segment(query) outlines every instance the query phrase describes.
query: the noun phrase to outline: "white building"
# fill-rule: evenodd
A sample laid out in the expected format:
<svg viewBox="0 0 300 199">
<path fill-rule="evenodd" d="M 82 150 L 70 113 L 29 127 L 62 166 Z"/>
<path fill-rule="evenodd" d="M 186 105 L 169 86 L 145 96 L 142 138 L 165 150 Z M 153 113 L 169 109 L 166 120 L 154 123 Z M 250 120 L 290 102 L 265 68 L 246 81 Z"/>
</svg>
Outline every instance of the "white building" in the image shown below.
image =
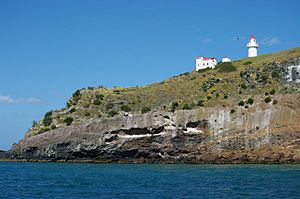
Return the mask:
<svg viewBox="0 0 300 199">
<path fill-rule="evenodd" d="M 252 35 L 250 38 L 250 40 L 248 44 L 247 43 L 248 53 L 248 57 L 256 57 L 257 55 L 257 51 L 258 45 L 254 36 Z"/>
<path fill-rule="evenodd" d="M 196 58 L 196 69 L 197 71 L 201 69 L 210 68 L 215 68 L 215 67 L 217 64 L 217 59 L 215 58 L 208 58 L 201 56 L 200 56 Z"/>
<path fill-rule="evenodd" d="M 226 63 L 231 62 L 231 59 L 228 57 L 223 57 L 222 59 L 222 63 Z"/>
</svg>

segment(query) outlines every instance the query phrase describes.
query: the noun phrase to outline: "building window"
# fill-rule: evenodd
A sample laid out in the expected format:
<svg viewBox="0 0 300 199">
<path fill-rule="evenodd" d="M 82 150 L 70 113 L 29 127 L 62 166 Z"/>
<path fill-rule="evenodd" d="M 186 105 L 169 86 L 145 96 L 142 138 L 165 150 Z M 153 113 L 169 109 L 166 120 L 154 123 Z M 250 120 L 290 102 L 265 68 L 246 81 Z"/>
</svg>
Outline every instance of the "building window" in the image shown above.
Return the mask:
<svg viewBox="0 0 300 199">
<path fill-rule="evenodd" d="M 205 65 L 208 65 L 208 61 L 207 64 Z"/>
<path fill-rule="evenodd" d="M 205 66 L 205 63 L 203 63 L 203 66 Z"/>
</svg>

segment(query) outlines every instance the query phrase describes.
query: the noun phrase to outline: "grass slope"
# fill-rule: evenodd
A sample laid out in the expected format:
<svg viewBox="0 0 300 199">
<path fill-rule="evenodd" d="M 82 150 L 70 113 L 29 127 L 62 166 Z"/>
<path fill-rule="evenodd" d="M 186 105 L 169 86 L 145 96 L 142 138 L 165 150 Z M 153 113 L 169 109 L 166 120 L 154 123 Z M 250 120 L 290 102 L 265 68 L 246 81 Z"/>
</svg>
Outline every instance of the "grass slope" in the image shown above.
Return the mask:
<svg viewBox="0 0 300 199">
<path fill-rule="evenodd" d="M 177 109 L 192 109 L 201 106 L 206 107 L 220 105 L 232 107 L 233 110 L 241 101 L 246 102 L 255 95 L 263 95 L 267 92 L 273 91 L 280 92 L 289 92 L 280 79 L 272 78 L 266 69 L 275 62 L 285 62 L 292 59 L 300 57 L 300 47 L 276 53 L 262 55 L 252 58 L 247 58 L 228 63 L 219 64 L 215 69 L 197 71 L 181 74 L 165 80 L 161 82 L 142 87 L 118 88 L 109 89 L 104 87 L 94 88 L 87 88 L 76 91 L 67 103 L 66 107 L 60 110 L 52 111 L 46 114 L 44 119 L 38 122 L 34 122 L 33 127 L 29 129 L 27 135 L 29 136 L 41 133 L 57 128 L 75 123 L 80 123 L 92 118 L 112 117 L 122 112 L 143 113 L 153 110 L 175 111 Z M 257 70 L 262 72 L 256 73 L 261 77 L 250 77 L 251 79 L 264 77 L 266 81 L 262 84 L 247 85 L 240 74 L 248 70 Z"/>
</svg>

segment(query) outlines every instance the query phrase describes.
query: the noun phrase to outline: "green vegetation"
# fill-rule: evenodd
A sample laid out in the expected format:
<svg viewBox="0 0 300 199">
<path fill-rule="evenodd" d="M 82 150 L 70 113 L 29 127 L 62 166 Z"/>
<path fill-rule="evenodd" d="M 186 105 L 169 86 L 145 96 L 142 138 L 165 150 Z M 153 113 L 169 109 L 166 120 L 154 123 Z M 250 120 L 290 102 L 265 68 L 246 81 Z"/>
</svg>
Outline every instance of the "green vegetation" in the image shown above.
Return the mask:
<svg viewBox="0 0 300 199">
<path fill-rule="evenodd" d="M 254 103 L 254 99 L 252 98 L 248 98 L 247 103 L 248 104 L 252 105 Z"/>
<path fill-rule="evenodd" d="M 129 105 L 125 105 L 125 104 L 121 106 L 121 110 L 126 112 L 130 112 L 131 110 L 130 106 Z"/>
<path fill-rule="evenodd" d="M 269 96 L 267 97 L 266 97 L 264 101 L 267 103 L 271 102 L 272 100 L 270 96 Z"/>
<path fill-rule="evenodd" d="M 184 104 L 182 108 L 182 109 L 187 110 L 189 110 L 193 108 L 188 104 Z"/>
<path fill-rule="evenodd" d="M 271 95 L 274 95 L 276 92 L 275 88 L 274 90 L 273 88 L 270 92 Z"/>
<path fill-rule="evenodd" d="M 217 64 L 217 67 L 216 65 L 215 70 L 218 70 L 218 72 L 223 73 L 227 73 L 237 71 L 237 69 L 235 65 L 231 62 L 224 62 L 226 63 L 221 63 Z"/>
<path fill-rule="evenodd" d="M 197 103 L 197 106 L 203 107 L 204 106 L 204 102 L 206 102 L 202 99 L 199 99 Z"/>
<path fill-rule="evenodd" d="M 238 106 L 244 106 L 245 104 L 245 102 L 241 100 L 238 104 Z"/>
<path fill-rule="evenodd" d="M 282 80 L 282 72 L 278 67 L 278 62 L 286 62 L 300 57 L 300 48 L 296 48 L 272 54 L 268 54 L 250 58 L 246 58 L 228 63 L 219 63 L 215 69 L 207 69 L 198 71 L 186 72 L 160 82 L 145 86 L 137 86 L 126 88 L 119 87 L 109 88 L 102 86 L 76 90 L 70 98 L 63 109 L 54 111 L 49 111 L 41 121 L 35 123 L 34 128 L 29 129 L 29 134 L 35 135 L 51 128 L 54 123 L 57 128 L 75 123 L 85 122 L 85 120 L 94 118 L 96 119 L 115 116 L 122 111 L 136 113 L 145 113 L 158 110 L 173 111 L 183 109 L 190 109 L 202 107 L 209 108 L 209 107 L 220 106 L 228 107 L 236 112 L 237 105 L 245 107 L 254 103 L 254 99 L 258 96 L 262 97 L 267 90 L 266 96 L 263 99 L 270 96 L 270 103 L 275 94 L 282 94 L 294 92 L 298 92 L 293 85 L 285 86 Z M 278 103 L 274 99 L 273 104 Z M 67 120 L 65 118 L 73 118 Z"/>
<path fill-rule="evenodd" d="M 50 129 L 51 127 L 51 130 L 53 130 L 57 128 L 56 125 L 52 124 L 54 125 L 51 125 Z"/>
<path fill-rule="evenodd" d="M 45 132 L 50 131 L 50 128 L 41 128 L 38 132 L 38 134 L 44 133 Z"/>
<path fill-rule="evenodd" d="M 143 107 L 141 111 L 142 114 L 146 113 L 152 110 L 148 107 Z"/>
<path fill-rule="evenodd" d="M 242 64 L 245 66 L 252 64 L 252 62 L 251 61 L 247 61 Z"/>
<path fill-rule="evenodd" d="M 63 120 L 63 121 L 67 126 L 71 125 L 74 119 L 72 117 L 68 117 Z"/>
<path fill-rule="evenodd" d="M 44 126 L 48 126 L 51 125 L 52 121 L 52 111 L 48 111 L 45 115 L 43 121 Z"/>
<path fill-rule="evenodd" d="M 177 108 L 178 108 L 179 104 L 178 102 L 172 102 L 171 109 L 173 113 Z"/>
<path fill-rule="evenodd" d="M 118 114 L 118 112 L 114 110 L 110 110 L 108 113 L 108 114 L 109 117 L 113 117 Z"/>
<path fill-rule="evenodd" d="M 243 89 L 247 89 L 247 88 L 246 84 L 242 83 L 244 84 L 241 84 L 241 88 Z"/>
</svg>

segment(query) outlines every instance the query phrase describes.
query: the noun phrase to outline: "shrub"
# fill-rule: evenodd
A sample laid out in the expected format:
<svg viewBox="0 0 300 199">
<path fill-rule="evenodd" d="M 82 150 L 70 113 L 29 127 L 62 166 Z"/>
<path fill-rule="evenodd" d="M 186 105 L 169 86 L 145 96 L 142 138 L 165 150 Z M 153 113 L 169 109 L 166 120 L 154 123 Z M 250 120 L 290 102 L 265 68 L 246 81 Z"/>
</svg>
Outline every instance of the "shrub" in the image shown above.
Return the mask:
<svg viewBox="0 0 300 199">
<path fill-rule="evenodd" d="M 212 98 L 209 94 L 209 96 L 207 96 L 207 100 L 210 100 Z"/>
<path fill-rule="evenodd" d="M 184 104 L 183 109 L 186 110 L 192 109 L 191 108 L 189 104 L 188 104 Z"/>
<path fill-rule="evenodd" d="M 230 114 L 231 112 L 231 114 L 235 112 L 235 109 L 231 109 Z"/>
<path fill-rule="evenodd" d="M 73 105 L 68 101 L 66 104 L 66 107 L 69 108 Z"/>
<path fill-rule="evenodd" d="M 241 88 L 243 89 L 247 89 L 247 85 L 243 83 L 242 85 L 241 83 Z"/>
<path fill-rule="evenodd" d="M 272 78 L 276 79 L 280 78 L 280 75 L 278 71 L 272 71 L 272 72 L 271 74 Z"/>
<path fill-rule="evenodd" d="M 103 94 L 97 94 L 96 97 L 96 99 L 103 100 L 104 96 Z"/>
<path fill-rule="evenodd" d="M 264 101 L 267 103 L 271 102 L 272 101 L 271 97 L 267 96 L 269 97 L 266 97 Z"/>
<path fill-rule="evenodd" d="M 98 99 L 95 99 L 93 102 L 94 105 L 101 105 L 102 101 Z"/>
<path fill-rule="evenodd" d="M 73 108 L 68 112 L 72 113 L 76 111 L 76 110 L 77 109 Z"/>
<path fill-rule="evenodd" d="M 241 100 L 238 104 L 238 106 L 244 106 L 245 104 L 243 100 Z"/>
<path fill-rule="evenodd" d="M 49 126 L 52 122 L 52 113 L 53 112 L 49 111 L 45 114 L 43 121 L 43 123 L 45 126 Z"/>
<path fill-rule="evenodd" d="M 179 103 L 177 102 L 172 102 L 171 107 L 171 111 L 174 112 L 179 105 Z"/>
<path fill-rule="evenodd" d="M 148 107 L 143 107 L 141 110 L 142 115 L 143 114 L 148 112 L 152 110 Z"/>
<path fill-rule="evenodd" d="M 90 114 L 91 113 L 87 112 L 86 111 L 85 116 L 90 116 Z"/>
<path fill-rule="evenodd" d="M 247 103 L 251 105 L 254 103 L 254 99 L 252 98 L 248 98 Z"/>
<path fill-rule="evenodd" d="M 276 92 L 275 88 L 274 90 L 273 88 L 270 92 L 271 95 L 274 95 Z"/>
<path fill-rule="evenodd" d="M 57 128 L 56 125 L 52 124 L 54 125 L 51 125 L 50 129 L 51 127 L 51 130 L 53 130 Z"/>
<path fill-rule="evenodd" d="M 273 103 L 274 105 L 279 103 L 278 102 L 277 100 L 273 100 Z"/>
<path fill-rule="evenodd" d="M 268 96 L 269 94 L 269 92 L 265 92 L 265 95 Z"/>
<path fill-rule="evenodd" d="M 72 117 L 68 117 L 64 119 L 63 122 L 66 123 L 67 126 L 71 125 L 73 121 L 73 118 Z"/>
<path fill-rule="evenodd" d="M 199 99 L 197 103 L 197 105 L 203 107 L 204 105 L 204 100 L 200 99 Z"/>
<path fill-rule="evenodd" d="M 80 90 L 76 90 L 73 94 L 72 97 L 73 95 L 74 100 L 79 100 L 81 96 Z"/>
<path fill-rule="evenodd" d="M 32 126 L 33 127 L 37 125 L 37 122 L 34 120 L 33 119 Z"/>
<path fill-rule="evenodd" d="M 118 114 L 118 112 L 114 110 L 110 110 L 108 113 L 108 114 L 109 117 L 113 117 Z"/>
<path fill-rule="evenodd" d="M 51 130 L 48 128 L 43 128 L 39 130 L 38 133 L 39 134 L 49 131 Z"/>
<path fill-rule="evenodd" d="M 224 99 L 227 99 L 228 97 L 228 95 L 224 95 Z"/>
<path fill-rule="evenodd" d="M 244 62 L 243 65 L 246 65 L 244 66 L 249 65 L 253 63 L 250 61 L 246 61 L 248 62 Z"/>
<path fill-rule="evenodd" d="M 131 109 L 127 104 L 126 106 L 125 104 L 121 106 L 121 110 L 126 112 L 130 112 L 131 110 Z"/>
<path fill-rule="evenodd" d="M 76 105 L 79 100 L 80 100 L 81 96 L 80 90 L 76 90 L 73 94 L 72 96 L 73 98 L 73 105 Z"/>
<path fill-rule="evenodd" d="M 108 110 L 112 109 L 114 105 L 112 103 L 108 103 L 106 106 L 107 111 Z"/>
</svg>

